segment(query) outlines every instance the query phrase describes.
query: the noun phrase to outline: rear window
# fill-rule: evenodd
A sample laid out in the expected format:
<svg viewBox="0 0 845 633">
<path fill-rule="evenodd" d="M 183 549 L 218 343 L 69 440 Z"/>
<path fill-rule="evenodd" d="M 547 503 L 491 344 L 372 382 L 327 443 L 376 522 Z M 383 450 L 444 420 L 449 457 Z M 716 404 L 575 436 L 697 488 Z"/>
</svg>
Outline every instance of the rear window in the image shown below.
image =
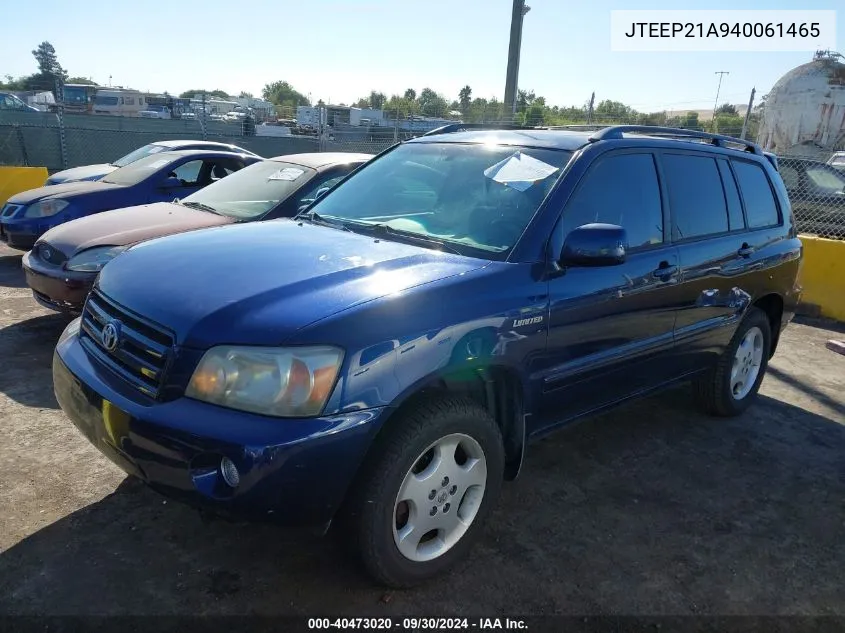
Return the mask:
<svg viewBox="0 0 845 633">
<path fill-rule="evenodd" d="M 131 186 L 139 183 L 178 159 L 171 156 L 160 157 L 155 155 L 149 155 L 132 163 L 125 167 L 122 167 L 112 172 L 102 179 L 102 182 L 116 184 Z"/>
<path fill-rule="evenodd" d="M 688 155 L 665 154 L 662 159 L 671 207 L 673 240 L 681 240 L 729 232 L 729 225 L 725 195 L 716 160 L 711 157 Z"/>
<path fill-rule="evenodd" d="M 845 176 L 835 170 L 827 167 L 817 166 L 807 168 L 806 173 L 809 180 L 815 187 L 821 190 L 826 194 L 835 194 L 845 190 Z"/>
<path fill-rule="evenodd" d="M 778 225 L 780 220 L 777 204 L 769 180 L 762 167 L 758 164 L 735 160 L 732 162 L 744 204 L 749 228 L 761 228 Z"/>
</svg>

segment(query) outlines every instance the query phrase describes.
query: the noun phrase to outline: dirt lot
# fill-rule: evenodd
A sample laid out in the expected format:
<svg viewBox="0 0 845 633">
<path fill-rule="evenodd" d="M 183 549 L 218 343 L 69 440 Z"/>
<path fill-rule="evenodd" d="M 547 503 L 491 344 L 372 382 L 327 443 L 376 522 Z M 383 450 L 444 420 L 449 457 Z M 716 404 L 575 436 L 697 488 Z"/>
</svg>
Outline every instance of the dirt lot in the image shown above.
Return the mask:
<svg viewBox="0 0 845 633">
<path fill-rule="evenodd" d="M 518 482 L 506 486 L 499 509 L 472 557 L 451 575 L 414 591 L 388 593 L 372 585 L 350 564 L 333 541 L 267 526 L 203 523 L 198 515 L 133 483 L 82 438 L 57 407 L 52 392 L 49 358 L 66 320 L 36 306 L 25 286 L 17 254 L 0 248 L 0 506 L 0 614 L 246 614 L 475 615 L 561 613 L 595 614 L 845 614 L 845 358 L 823 348 L 833 331 L 794 323 L 787 331 L 763 386 L 760 404 L 741 418 L 728 421 L 707 418 L 690 407 L 688 389 L 679 389 L 580 424 L 532 447 L 526 470 Z"/>
</svg>

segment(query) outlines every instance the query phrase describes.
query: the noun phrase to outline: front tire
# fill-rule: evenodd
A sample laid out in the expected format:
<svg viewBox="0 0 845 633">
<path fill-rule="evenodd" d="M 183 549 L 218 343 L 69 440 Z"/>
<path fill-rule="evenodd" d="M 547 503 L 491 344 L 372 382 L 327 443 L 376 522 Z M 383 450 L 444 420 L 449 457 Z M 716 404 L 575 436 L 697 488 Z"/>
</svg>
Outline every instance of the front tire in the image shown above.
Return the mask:
<svg viewBox="0 0 845 633">
<path fill-rule="evenodd" d="M 695 382 L 694 387 L 697 402 L 710 414 L 725 417 L 737 416 L 746 410 L 755 400 L 766 371 L 771 347 L 771 327 L 767 314 L 757 307 L 751 307 L 714 368 Z"/>
<path fill-rule="evenodd" d="M 501 432 L 492 417 L 476 403 L 466 398 L 443 397 L 413 405 L 396 420 L 380 439 L 351 500 L 351 528 L 355 531 L 359 555 L 366 570 L 378 582 L 397 589 L 411 587 L 442 573 L 466 555 L 477 538 L 498 498 L 503 480 L 504 454 Z"/>
</svg>

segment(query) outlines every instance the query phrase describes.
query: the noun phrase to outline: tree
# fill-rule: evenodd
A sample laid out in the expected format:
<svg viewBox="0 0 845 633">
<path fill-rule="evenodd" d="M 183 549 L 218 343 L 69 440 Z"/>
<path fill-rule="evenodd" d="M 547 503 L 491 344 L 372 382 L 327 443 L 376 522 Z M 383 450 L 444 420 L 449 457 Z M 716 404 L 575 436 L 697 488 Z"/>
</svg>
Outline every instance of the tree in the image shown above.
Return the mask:
<svg viewBox="0 0 845 633">
<path fill-rule="evenodd" d="M 620 102 L 609 100 L 603 100 L 595 107 L 594 114 L 597 122 L 614 123 L 619 123 L 631 121 L 638 113 L 632 108 Z"/>
<path fill-rule="evenodd" d="M 736 106 L 729 103 L 725 103 L 718 107 L 716 111 L 716 115 L 723 115 L 738 116 L 738 111 Z"/>
<path fill-rule="evenodd" d="M 11 75 L 7 74 L 5 77 L 5 81 L 0 81 L 0 88 L 13 91 L 21 91 L 26 89 L 28 77 L 21 77 L 15 78 Z"/>
<path fill-rule="evenodd" d="M 71 77 L 66 80 L 66 83 L 75 84 L 79 84 L 90 85 L 95 86 L 99 84 L 87 78 L 83 77 Z"/>
<path fill-rule="evenodd" d="M 64 82 L 67 77 L 67 73 L 61 66 L 58 61 L 55 49 L 48 41 L 43 41 L 32 53 L 36 60 L 38 67 L 38 72 L 23 79 L 21 89 L 26 90 L 55 90 L 57 82 Z"/>
<path fill-rule="evenodd" d="M 440 117 L 445 116 L 448 106 L 447 102 L 443 97 L 430 88 L 424 88 L 421 92 L 417 100 L 419 104 L 420 110 L 424 115 L 432 117 Z"/>
<path fill-rule="evenodd" d="M 241 91 L 239 94 L 239 98 L 243 98 L 252 99 L 253 97 L 253 93 L 245 91 Z"/>
<path fill-rule="evenodd" d="M 536 97 L 533 90 L 529 91 L 519 89 L 517 97 L 517 112 L 524 112 L 528 107 L 532 105 Z"/>
<path fill-rule="evenodd" d="M 374 109 L 381 109 L 384 105 L 387 99 L 384 93 L 373 90 L 370 94 L 369 99 L 369 106 Z"/>
<path fill-rule="evenodd" d="M 404 94 L 404 99 L 408 101 L 415 101 L 417 96 L 417 94 L 415 90 L 411 88 L 407 88 Z"/>
<path fill-rule="evenodd" d="M 262 93 L 263 98 L 279 106 L 293 107 L 302 105 L 303 106 L 311 105 L 308 99 L 305 95 L 295 90 L 287 81 L 276 81 L 264 86 Z"/>
<path fill-rule="evenodd" d="M 383 109 L 386 115 L 390 118 L 405 118 L 410 115 L 416 114 L 419 110 L 418 104 L 415 100 L 406 98 L 405 96 L 396 95 L 392 95 L 388 101 L 384 104 Z"/>
<path fill-rule="evenodd" d="M 210 91 L 202 89 L 194 89 L 190 90 L 186 90 L 179 95 L 179 98 L 192 98 L 196 95 L 205 94 L 207 98 L 229 99 L 227 92 L 219 89 L 212 90 Z"/>
<path fill-rule="evenodd" d="M 461 112 L 465 115 L 468 113 L 471 102 L 472 89 L 469 85 L 465 85 L 459 92 L 459 100 L 460 108 Z"/>
<path fill-rule="evenodd" d="M 61 66 L 58 61 L 55 49 L 48 41 L 43 41 L 32 53 L 36 60 L 38 65 L 38 73 L 42 75 L 50 76 L 64 80 L 67 78 L 67 73 Z"/>
</svg>

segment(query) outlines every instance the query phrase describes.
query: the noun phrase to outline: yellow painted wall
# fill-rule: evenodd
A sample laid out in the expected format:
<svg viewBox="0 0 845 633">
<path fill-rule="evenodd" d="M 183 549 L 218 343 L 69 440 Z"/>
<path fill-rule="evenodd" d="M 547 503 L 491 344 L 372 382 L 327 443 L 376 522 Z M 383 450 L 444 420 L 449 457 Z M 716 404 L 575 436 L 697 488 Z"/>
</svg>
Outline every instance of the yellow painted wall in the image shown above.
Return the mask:
<svg viewBox="0 0 845 633">
<path fill-rule="evenodd" d="M 20 167 L 0 166 L 0 208 L 4 205 L 9 198 L 16 194 L 27 190 L 44 186 L 44 184 L 48 176 L 48 170 L 44 167 Z"/>
<path fill-rule="evenodd" d="M 822 316 L 845 322 L 845 240 L 831 240 L 801 235 L 800 238 L 803 244 L 803 263 L 801 277 L 801 284 L 803 288 L 801 301 L 805 310 L 811 313 L 816 312 Z"/>
</svg>

